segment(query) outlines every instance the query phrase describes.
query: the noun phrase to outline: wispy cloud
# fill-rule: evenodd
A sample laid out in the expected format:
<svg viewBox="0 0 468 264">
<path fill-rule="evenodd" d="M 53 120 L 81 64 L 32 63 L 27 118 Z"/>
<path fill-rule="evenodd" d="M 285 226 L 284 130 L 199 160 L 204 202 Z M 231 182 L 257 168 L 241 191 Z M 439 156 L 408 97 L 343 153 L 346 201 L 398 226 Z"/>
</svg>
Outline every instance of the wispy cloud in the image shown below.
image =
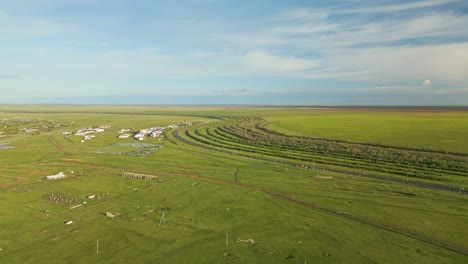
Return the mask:
<svg viewBox="0 0 468 264">
<path fill-rule="evenodd" d="M 468 88 L 452 88 L 448 89 L 439 89 L 434 92 L 437 94 L 445 94 L 462 95 L 468 95 Z"/>
<path fill-rule="evenodd" d="M 20 76 L 14 75 L 0 75 L 0 79 L 15 79 L 20 78 Z"/>
<path fill-rule="evenodd" d="M 417 86 L 378 86 L 376 87 L 370 87 L 362 89 L 361 91 L 365 92 L 378 93 L 422 93 L 427 91 L 423 88 L 425 87 Z"/>
<path fill-rule="evenodd" d="M 39 17 L 28 17 L 12 15 L 8 13 L 4 12 L 0 8 L 0 24 L 4 25 L 2 28 L 2 34 L 0 34 L 0 40 L 7 41 L 16 40 L 14 41 L 23 40 L 35 40 L 58 35 L 69 36 L 77 33 L 77 28 L 73 28 L 69 25 L 65 25 L 57 21 L 55 21 L 51 18 Z"/>
<path fill-rule="evenodd" d="M 362 89 L 361 88 L 361 92 L 365 93 L 376 94 L 394 94 L 415 95 L 459 95 L 468 94 L 468 88 L 427 88 L 427 86 L 381 86 L 379 87 L 370 87 Z"/>
<path fill-rule="evenodd" d="M 345 8 L 335 11 L 335 13 L 347 14 L 354 13 L 373 13 L 392 12 L 424 8 L 447 4 L 457 2 L 457 0 L 425 0 L 423 1 L 409 2 L 396 4 L 382 5 L 378 5 L 379 3 L 375 1 L 375 6 L 365 7 L 349 8 Z"/>
<path fill-rule="evenodd" d="M 222 95 L 239 95 L 255 93 L 255 90 L 250 89 L 246 88 L 233 89 L 229 88 L 225 88 L 225 89 L 213 91 L 213 94 Z"/>
</svg>

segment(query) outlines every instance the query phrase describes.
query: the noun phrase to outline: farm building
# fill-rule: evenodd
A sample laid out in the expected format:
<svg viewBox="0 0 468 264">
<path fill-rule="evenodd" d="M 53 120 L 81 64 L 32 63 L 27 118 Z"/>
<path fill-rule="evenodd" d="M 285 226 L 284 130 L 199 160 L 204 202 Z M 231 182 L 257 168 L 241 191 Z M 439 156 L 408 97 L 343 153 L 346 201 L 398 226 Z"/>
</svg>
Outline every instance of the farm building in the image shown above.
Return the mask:
<svg viewBox="0 0 468 264">
<path fill-rule="evenodd" d="M 118 131 L 119 134 L 126 133 L 124 132 L 128 132 L 131 130 L 129 129 L 122 129 Z"/>
<path fill-rule="evenodd" d="M 119 138 L 123 138 L 121 139 L 126 138 L 127 138 L 131 135 L 127 134 L 121 134 L 117 137 Z"/>
<path fill-rule="evenodd" d="M 35 128 L 25 128 L 21 129 L 25 131 L 23 132 L 30 133 L 34 133 L 39 131 L 39 129 Z"/>
<path fill-rule="evenodd" d="M 164 132 L 161 130 L 155 130 L 151 132 L 150 135 L 152 137 L 158 137 Z"/>
<path fill-rule="evenodd" d="M 138 133 L 134 135 L 134 138 L 139 140 L 143 140 L 146 134 L 147 134 L 147 130 L 146 129 L 142 129 L 141 131 L 140 129 Z"/>
</svg>

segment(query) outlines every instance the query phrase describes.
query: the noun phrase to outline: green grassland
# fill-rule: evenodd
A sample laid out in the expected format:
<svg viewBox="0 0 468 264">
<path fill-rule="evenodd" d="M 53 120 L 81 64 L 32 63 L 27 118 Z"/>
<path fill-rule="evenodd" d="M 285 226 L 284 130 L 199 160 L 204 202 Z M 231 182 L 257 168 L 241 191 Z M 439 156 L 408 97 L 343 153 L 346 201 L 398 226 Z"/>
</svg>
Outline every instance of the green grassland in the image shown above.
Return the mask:
<svg viewBox="0 0 468 264">
<path fill-rule="evenodd" d="M 467 261 L 468 210 L 467 195 L 456 192 L 465 178 L 465 172 L 441 167 L 442 183 L 455 186 L 454 191 L 433 190 L 402 183 L 362 177 L 336 172 L 333 168 L 352 171 L 350 167 L 325 163 L 314 169 L 304 169 L 290 164 L 308 157 L 302 149 L 277 149 L 284 140 L 294 143 L 296 139 L 278 136 L 278 143 L 274 136 L 254 126 L 263 120 L 276 121 L 266 127 L 290 133 L 327 137 L 327 134 L 307 134 L 309 123 L 298 120 L 326 119 L 330 112 L 307 112 L 291 109 L 247 108 L 120 106 L 1 106 L 0 119 L 16 117 L 51 120 L 69 125 L 34 135 L 19 133 L 0 139 L 0 143 L 14 147 L 0 150 L 0 263 L 377 263 L 463 263 Z M 166 131 L 164 138 L 147 138 L 142 142 L 160 147 L 145 155 L 128 155 L 139 148 L 135 139 L 117 139 L 118 130 L 129 127 L 132 131 L 153 126 L 164 126 L 184 121 L 194 122 L 193 127 L 182 127 L 177 130 Z M 80 136 L 65 137 L 62 132 L 100 125 L 112 125 L 109 129 L 82 143 Z M 248 145 L 249 140 L 237 141 L 236 135 L 248 129 L 268 136 L 268 144 Z M 161 181 L 148 181 L 120 177 L 124 171 L 158 176 Z M 49 193 L 77 199 L 71 204 L 54 202 L 46 198 Z M 43 176 L 63 171 L 71 177 L 48 182 Z M 443 113 L 456 124 L 464 122 L 465 114 Z M 340 116 L 362 121 L 364 112 L 344 112 Z M 338 137 L 360 142 L 372 142 L 353 138 L 355 130 L 343 135 L 330 134 L 331 138 Z M 410 148 L 429 147 L 407 139 L 400 142 Z M 361 170 L 398 179 L 404 176 L 367 169 Z M 419 143 L 433 141 L 432 134 L 424 134 Z M 412 177 L 414 181 L 441 183 L 440 181 Z M 376 130 L 363 131 L 371 138 L 378 138 Z M 398 144 L 382 136 L 378 141 L 387 144 Z M 347 162 L 346 158 L 331 155 L 327 158 Z M 435 114 L 432 123 L 445 122 Z M 106 217 L 106 212 L 117 213 L 115 218 Z M 401 121 L 403 113 L 396 112 L 394 117 Z M 93 199 L 85 198 L 93 193 L 101 197 Z M 368 120 L 372 123 L 371 112 L 366 112 Z M 418 114 L 410 114 L 412 119 L 418 120 Z M 287 158 L 276 153 L 291 153 Z M 423 120 L 432 118 L 426 112 Z M 74 221 L 70 226 L 63 223 L 70 220 Z M 335 127 L 341 126 L 337 116 Z M 416 162 L 414 170 L 422 170 Z M 82 205 L 74 209 L 69 208 L 78 204 Z"/>
<path fill-rule="evenodd" d="M 266 118 L 274 122 L 268 127 L 284 133 L 324 138 L 333 138 L 359 142 L 377 143 L 400 146 L 408 146 L 420 148 L 468 153 L 468 112 L 464 111 L 457 112 L 453 111 L 395 111 L 391 110 L 383 111 L 371 111 L 367 110 L 361 111 L 323 110 L 302 110 L 294 112 L 290 115 L 270 116 Z"/>
</svg>

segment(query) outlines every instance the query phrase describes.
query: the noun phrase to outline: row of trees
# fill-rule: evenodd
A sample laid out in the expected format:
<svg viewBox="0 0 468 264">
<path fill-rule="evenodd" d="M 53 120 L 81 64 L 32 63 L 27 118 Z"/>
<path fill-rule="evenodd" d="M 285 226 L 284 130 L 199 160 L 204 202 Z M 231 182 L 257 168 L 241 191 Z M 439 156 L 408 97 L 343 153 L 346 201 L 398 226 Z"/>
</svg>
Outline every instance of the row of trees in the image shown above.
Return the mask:
<svg viewBox="0 0 468 264">
<path fill-rule="evenodd" d="M 292 159 L 317 163 L 384 172 L 401 175 L 436 180 L 447 180 L 446 175 L 468 176 L 467 157 L 443 153 L 411 150 L 365 144 L 310 138 L 286 136 L 281 134 L 273 133 L 258 128 L 259 120 L 244 122 L 240 120 L 229 125 L 211 127 L 204 127 L 186 131 L 187 136 L 203 144 L 207 144 L 215 147 Z"/>
</svg>

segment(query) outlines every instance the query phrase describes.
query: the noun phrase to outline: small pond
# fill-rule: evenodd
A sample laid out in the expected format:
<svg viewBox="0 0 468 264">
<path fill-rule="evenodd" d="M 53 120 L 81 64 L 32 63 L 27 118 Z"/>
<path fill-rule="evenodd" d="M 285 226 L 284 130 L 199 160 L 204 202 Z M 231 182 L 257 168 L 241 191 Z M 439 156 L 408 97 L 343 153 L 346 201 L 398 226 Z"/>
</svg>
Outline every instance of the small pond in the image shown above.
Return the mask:
<svg viewBox="0 0 468 264">
<path fill-rule="evenodd" d="M 5 149 L 14 148 L 12 146 L 0 145 L 0 151 L 1 149 Z"/>
</svg>

